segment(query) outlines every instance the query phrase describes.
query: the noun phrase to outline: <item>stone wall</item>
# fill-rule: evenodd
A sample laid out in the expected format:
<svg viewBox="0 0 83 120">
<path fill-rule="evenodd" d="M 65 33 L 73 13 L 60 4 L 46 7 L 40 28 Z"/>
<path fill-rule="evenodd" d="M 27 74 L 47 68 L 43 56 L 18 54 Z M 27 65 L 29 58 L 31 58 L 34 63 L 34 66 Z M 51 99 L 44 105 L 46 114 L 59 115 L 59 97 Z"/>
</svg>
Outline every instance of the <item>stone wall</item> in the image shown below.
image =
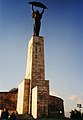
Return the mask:
<svg viewBox="0 0 83 120">
<path fill-rule="evenodd" d="M 63 116 L 64 116 L 64 103 L 63 99 L 59 98 L 60 97 L 52 96 L 50 94 L 49 99 L 49 116 L 53 116 L 51 117 L 55 116 L 54 117 L 59 115 L 60 117 L 60 115 Z"/>
<path fill-rule="evenodd" d="M 29 80 L 25 79 L 24 88 L 25 86 L 24 93 L 24 98 L 23 109 L 23 113 L 29 113 L 29 100 L 30 88 L 30 80 L 28 79 Z"/>
<path fill-rule="evenodd" d="M 37 116 L 40 117 L 44 117 L 48 116 L 48 111 L 49 97 L 49 81 L 47 80 L 43 80 L 45 81 L 40 81 L 39 85 L 38 86 L 38 94 L 37 98 L 38 96 L 37 101 L 37 108 L 38 112 L 37 110 Z"/>
<path fill-rule="evenodd" d="M 49 95 L 48 97 L 46 94 L 46 98 L 45 97 L 46 91 L 45 93 L 46 89 L 45 86 L 41 88 L 41 86 L 39 88 L 38 94 L 38 98 L 37 103 L 38 111 L 37 109 L 38 113 L 37 113 L 39 117 L 40 115 L 40 110 L 42 107 L 45 108 L 43 106 L 45 102 L 48 102 L 48 106 L 46 106 L 47 110 L 46 108 L 48 114 L 49 114 L 50 117 L 53 117 L 54 115 L 54 117 L 58 115 L 64 116 L 64 102 L 61 98 L 54 96 Z M 3 109 L 4 107 L 9 109 L 10 111 L 15 110 L 16 110 L 17 105 L 17 101 L 18 91 L 15 91 L 11 92 L 0 92 L 0 109 Z M 26 93 L 25 101 L 27 101 L 25 105 L 24 109 L 26 110 L 29 106 L 29 104 L 27 102 L 28 102 L 26 98 L 27 98 L 27 94 Z M 43 100 L 41 99 L 45 99 L 48 100 L 43 102 Z M 44 93 L 43 93 L 39 90 L 42 90 L 42 88 Z M 26 88 L 28 84 L 27 82 L 26 86 Z M 46 88 L 49 89 L 48 87 Z M 34 103 L 34 98 L 33 101 Z M 41 85 L 41 83 L 39 84 Z M 47 85 L 48 86 L 48 82 Z M 21 97 L 20 98 L 21 100 Z"/>
<path fill-rule="evenodd" d="M 16 110 L 17 100 L 17 98 L 18 90 L 14 91 L 8 92 L 0 92 L 0 109 L 7 108 L 10 110 Z"/>
</svg>

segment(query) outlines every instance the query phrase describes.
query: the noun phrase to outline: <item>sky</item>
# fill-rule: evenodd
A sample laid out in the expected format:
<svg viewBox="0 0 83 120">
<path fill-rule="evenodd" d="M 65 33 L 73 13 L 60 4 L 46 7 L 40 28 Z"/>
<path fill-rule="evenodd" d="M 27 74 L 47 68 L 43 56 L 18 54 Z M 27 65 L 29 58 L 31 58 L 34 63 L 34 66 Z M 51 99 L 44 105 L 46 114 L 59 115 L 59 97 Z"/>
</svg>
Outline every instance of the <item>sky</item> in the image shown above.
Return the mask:
<svg viewBox="0 0 83 120">
<path fill-rule="evenodd" d="M 62 98 L 64 101 L 65 111 L 65 115 L 68 116 L 70 111 L 76 108 L 77 110 L 77 104 L 81 103 L 83 108 L 83 0 L 35 0 L 44 3 L 47 7 L 49 9 L 46 9 L 43 15 L 41 23 L 41 28 L 40 35 L 44 37 L 44 41 L 45 63 L 45 79 L 50 81 L 50 94 L 55 95 Z M 27 3 L 33 0 L 0 0 L 0 91 L 7 91 L 13 88 L 17 88 L 20 81 L 24 79 L 26 70 L 27 54 L 28 43 L 33 34 L 33 19 L 31 15 L 31 7 L 32 6 Z M 34 9 L 39 9 L 40 12 L 42 10 L 38 8 L 37 8 Z"/>
</svg>

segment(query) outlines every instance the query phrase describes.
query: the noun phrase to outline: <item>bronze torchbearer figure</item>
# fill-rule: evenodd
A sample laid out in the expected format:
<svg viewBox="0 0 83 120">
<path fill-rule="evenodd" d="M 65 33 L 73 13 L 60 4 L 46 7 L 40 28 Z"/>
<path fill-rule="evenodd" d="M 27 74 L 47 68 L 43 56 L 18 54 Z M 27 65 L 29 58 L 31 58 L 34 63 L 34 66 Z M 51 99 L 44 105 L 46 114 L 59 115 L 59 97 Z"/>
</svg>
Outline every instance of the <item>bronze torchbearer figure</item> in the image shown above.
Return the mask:
<svg viewBox="0 0 83 120">
<path fill-rule="evenodd" d="M 29 2 L 29 4 L 32 4 L 32 16 L 34 19 L 34 36 L 39 36 L 40 29 L 41 23 L 41 19 L 44 12 L 45 11 L 43 10 L 48 8 L 43 4 L 39 2 Z M 43 9 L 41 13 L 37 10 L 35 11 L 34 12 L 33 6 L 40 7 Z"/>
<path fill-rule="evenodd" d="M 35 36 L 39 36 L 40 29 L 41 23 L 42 14 L 44 13 L 44 7 L 43 9 L 41 13 L 40 14 L 38 10 L 36 11 L 34 11 L 33 6 L 32 4 L 32 16 L 34 19 L 34 34 Z"/>
</svg>

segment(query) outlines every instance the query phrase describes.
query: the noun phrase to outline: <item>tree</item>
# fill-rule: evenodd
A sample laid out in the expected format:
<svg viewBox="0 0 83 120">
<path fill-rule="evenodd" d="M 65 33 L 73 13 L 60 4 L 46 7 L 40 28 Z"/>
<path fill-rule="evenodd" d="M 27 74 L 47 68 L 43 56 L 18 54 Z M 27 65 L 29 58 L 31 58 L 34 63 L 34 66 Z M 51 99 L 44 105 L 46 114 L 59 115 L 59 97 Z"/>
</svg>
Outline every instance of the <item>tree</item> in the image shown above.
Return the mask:
<svg viewBox="0 0 83 120">
<path fill-rule="evenodd" d="M 70 118 L 82 118 L 81 112 L 75 109 L 76 110 L 71 110 L 70 114 Z"/>
<path fill-rule="evenodd" d="M 14 92 L 18 90 L 18 88 L 12 88 L 12 89 L 8 91 L 10 92 Z"/>
</svg>

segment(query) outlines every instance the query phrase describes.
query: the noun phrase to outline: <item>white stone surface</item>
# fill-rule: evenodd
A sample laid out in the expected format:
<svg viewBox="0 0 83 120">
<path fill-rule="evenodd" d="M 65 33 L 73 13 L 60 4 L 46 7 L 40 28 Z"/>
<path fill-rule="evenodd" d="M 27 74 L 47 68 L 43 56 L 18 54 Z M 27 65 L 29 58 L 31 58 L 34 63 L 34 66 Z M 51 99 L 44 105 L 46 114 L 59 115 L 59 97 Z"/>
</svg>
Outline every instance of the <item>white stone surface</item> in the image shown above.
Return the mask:
<svg viewBox="0 0 83 120">
<path fill-rule="evenodd" d="M 29 42 L 28 47 L 27 62 L 26 69 L 25 79 L 31 79 L 31 75 L 32 65 L 32 52 L 33 48 L 32 50 L 33 37 L 32 37 Z"/>
<path fill-rule="evenodd" d="M 23 114 L 23 106 L 24 94 L 24 84 L 25 80 L 22 80 L 18 86 L 18 95 L 17 106 L 17 110 L 18 114 Z"/>
<path fill-rule="evenodd" d="M 36 81 L 39 80 L 45 80 L 45 70 L 44 66 L 45 68 L 44 63 L 44 38 L 42 37 L 33 36 L 30 40 L 28 46 L 28 50 L 27 61 L 26 70 L 25 79 L 31 79 L 35 81 L 36 79 Z"/>
<path fill-rule="evenodd" d="M 1 116 L 2 110 L 0 110 L 0 118 Z"/>
<path fill-rule="evenodd" d="M 32 115 L 36 120 L 37 116 L 37 86 L 33 88 L 32 91 Z"/>
</svg>

